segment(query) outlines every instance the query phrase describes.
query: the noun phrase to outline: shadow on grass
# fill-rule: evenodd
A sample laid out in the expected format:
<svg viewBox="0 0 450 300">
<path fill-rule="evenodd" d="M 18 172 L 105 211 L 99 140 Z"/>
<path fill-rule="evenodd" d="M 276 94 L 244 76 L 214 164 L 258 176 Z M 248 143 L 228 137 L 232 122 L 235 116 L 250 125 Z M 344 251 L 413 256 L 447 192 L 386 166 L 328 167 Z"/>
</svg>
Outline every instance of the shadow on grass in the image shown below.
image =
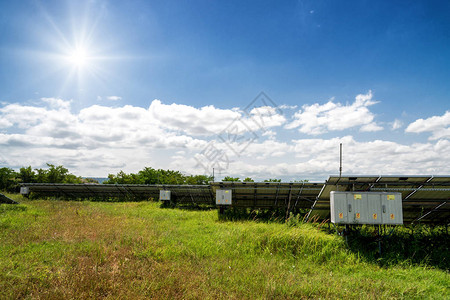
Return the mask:
<svg viewBox="0 0 450 300">
<path fill-rule="evenodd" d="M 161 201 L 160 209 L 161 208 L 166 209 L 168 208 L 173 209 L 177 209 L 193 211 L 206 211 L 215 210 L 216 208 L 215 206 L 206 204 L 188 203 L 179 203 L 168 201 Z"/>
<path fill-rule="evenodd" d="M 377 263 L 382 266 L 406 265 L 413 265 L 428 266 L 448 271 L 450 271 L 450 236 L 448 233 L 448 228 L 444 226 L 433 227 L 425 225 L 408 226 L 401 226 L 386 228 L 382 235 L 378 234 L 377 228 L 373 226 L 361 226 L 351 229 L 347 236 L 348 246 L 350 250 L 362 257 L 367 261 Z M 336 230 L 331 227 L 330 234 L 336 234 Z M 381 254 L 380 251 L 380 243 L 381 245 Z"/>
<path fill-rule="evenodd" d="M 249 220 L 261 222 L 275 222 L 279 223 L 292 222 L 297 223 L 302 222 L 308 210 L 296 209 L 290 212 L 288 218 L 286 218 L 286 210 L 283 208 L 257 209 L 245 208 L 231 207 L 224 210 L 222 214 L 218 210 L 218 216 L 219 220 L 224 221 L 242 221 Z"/>
</svg>

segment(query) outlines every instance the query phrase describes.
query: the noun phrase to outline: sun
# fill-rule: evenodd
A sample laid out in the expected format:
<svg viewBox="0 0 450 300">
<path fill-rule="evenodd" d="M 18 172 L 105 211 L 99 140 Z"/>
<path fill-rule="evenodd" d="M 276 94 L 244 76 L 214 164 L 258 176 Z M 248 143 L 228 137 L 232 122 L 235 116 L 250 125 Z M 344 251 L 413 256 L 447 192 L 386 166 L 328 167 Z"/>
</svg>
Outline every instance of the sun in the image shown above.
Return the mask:
<svg viewBox="0 0 450 300">
<path fill-rule="evenodd" d="M 87 65 L 89 58 L 89 56 L 85 48 L 76 48 L 78 49 L 74 49 L 68 56 L 67 59 L 68 63 L 76 67 L 80 67 L 79 68 L 84 66 Z"/>
</svg>

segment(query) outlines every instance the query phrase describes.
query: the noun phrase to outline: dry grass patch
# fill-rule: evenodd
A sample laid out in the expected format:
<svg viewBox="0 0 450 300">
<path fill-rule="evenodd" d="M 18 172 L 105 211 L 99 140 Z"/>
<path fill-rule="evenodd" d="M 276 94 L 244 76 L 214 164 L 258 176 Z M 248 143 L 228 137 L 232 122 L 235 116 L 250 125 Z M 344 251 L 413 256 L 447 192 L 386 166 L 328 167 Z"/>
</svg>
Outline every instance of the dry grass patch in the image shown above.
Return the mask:
<svg viewBox="0 0 450 300">
<path fill-rule="evenodd" d="M 282 224 L 266 224 L 251 222 L 220 222 L 215 211 L 188 211 L 176 209 L 160 209 L 158 203 L 107 203 L 40 201 L 25 201 L 24 209 L 5 211 L 0 214 L 0 223 L 4 227 L 0 234 L 0 290 L 4 292 L 0 298 L 24 298 L 51 299 L 70 298 L 81 299 L 112 298 L 141 299 L 145 298 L 164 299 L 313 299 L 321 298 L 372 299 L 386 298 L 393 299 L 430 297 L 436 299 L 449 297 L 449 274 L 443 271 L 409 266 L 386 269 L 363 261 L 347 251 L 342 240 L 335 236 L 327 235 L 308 225 L 292 228 Z"/>
</svg>

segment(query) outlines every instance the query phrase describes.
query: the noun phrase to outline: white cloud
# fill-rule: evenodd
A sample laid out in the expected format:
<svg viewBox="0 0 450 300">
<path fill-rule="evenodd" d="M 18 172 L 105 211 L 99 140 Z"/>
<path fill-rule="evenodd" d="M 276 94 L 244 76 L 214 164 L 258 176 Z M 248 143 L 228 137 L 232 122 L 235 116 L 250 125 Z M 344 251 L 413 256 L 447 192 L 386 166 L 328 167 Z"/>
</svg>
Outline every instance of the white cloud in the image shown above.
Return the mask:
<svg viewBox="0 0 450 300">
<path fill-rule="evenodd" d="M 107 100 L 114 101 L 118 101 L 122 99 L 122 97 L 116 96 L 109 96 L 108 95 Z"/>
<path fill-rule="evenodd" d="M 213 105 L 201 107 L 200 109 L 191 106 L 176 104 L 175 103 L 168 105 L 164 104 L 159 100 L 154 100 L 150 105 L 149 110 L 152 118 L 159 121 L 162 126 L 169 129 L 183 131 L 192 135 L 211 135 L 219 133 L 221 131 L 234 120 L 241 116 L 240 112 L 235 111 L 215 108 Z"/>
<path fill-rule="evenodd" d="M 374 132 L 383 130 L 383 127 L 380 126 L 375 123 L 368 123 L 370 124 L 366 124 L 360 127 L 360 131 L 363 132 Z"/>
<path fill-rule="evenodd" d="M 280 105 L 279 108 L 280 109 L 289 109 L 291 110 L 299 108 L 297 107 L 299 106 L 295 105 L 290 106 L 292 105 L 288 105 L 282 104 L 284 105 Z"/>
<path fill-rule="evenodd" d="M 0 128 L 5 128 L 13 126 L 13 123 L 6 119 L 0 119 Z"/>
<path fill-rule="evenodd" d="M 70 101 L 65 101 L 60 99 L 48 98 L 42 98 L 43 105 L 42 107 L 32 106 L 28 106 L 17 104 L 8 104 L 1 108 L 0 109 L 1 119 L 10 126 L 15 125 L 22 129 L 28 129 L 48 120 L 54 118 L 64 119 L 64 116 L 69 115 Z"/>
<path fill-rule="evenodd" d="M 408 125 L 405 132 L 418 133 L 429 132 L 433 133 L 429 140 L 435 140 L 445 138 L 447 139 L 450 138 L 450 111 L 446 111 L 444 115 L 440 116 L 435 116 L 425 119 L 419 119 Z"/>
<path fill-rule="evenodd" d="M 340 131 L 359 126 L 361 131 L 378 131 L 384 129 L 374 122 L 374 114 L 369 111 L 368 107 L 377 103 L 376 101 L 372 100 L 373 96 L 371 90 L 366 94 L 357 95 L 354 102 L 349 105 L 343 105 L 340 103 L 335 103 L 331 100 L 323 105 L 317 103 L 312 105 L 303 105 L 301 110 L 294 114 L 294 120 L 284 127 L 288 129 L 299 128 L 300 132 L 311 135 L 317 135 L 333 131 Z"/>
<path fill-rule="evenodd" d="M 396 130 L 402 127 L 403 126 L 403 122 L 401 120 L 395 119 L 393 123 L 392 124 L 392 130 Z"/>
<path fill-rule="evenodd" d="M 173 130 L 181 131 L 189 135 L 202 136 L 211 136 L 219 134 L 225 130 L 232 129 L 234 133 L 242 134 L 249 131 L 255 131 L 263 128 L 264 130 L 273 127 L 282 125 L 286 121 L 283 115 L 278 112 L 276 108 L 266 106 L 255 108 L 250 111 L 250 116 L 246 116 L 243 112 L 235 109 L 222 109 L 216 108 L 212 105 L 199 108 L 174 103 L 169 105 L 164 104 L 159 100 L 153 100 L 149 108 L 152 118 L 159 121 L 160 126 Z"/>
<path fill-rule="evenodd" d="M 206 142 L 161 127 L 158 120 L 153 119 L 150 111 L 144 108 L 127 105 L 122 107 L 113 108 L 99 105 L 93 105 L 83 109 L 78 113 L 70 112 L 70 102 L 59 99 L 47 98 L 42 100 L 44 106 L 40 107 L 17 104 L 8 104 L 0 109 L 0 125 L 9 131 L 0 134 L 0 151 L 13 161 L 25 163 L 29 158 L 24 159 L 18 156 L 26 154 L 27 157 L 35 157 L 41 154 L 40 160 L 47 161 L 53 157 L 61 157 L 74 156 L 72 152 L 83 153 L 87 151 L 110 153 L 128 153 L 130 161 L 139 149 L 165 149 L 178 148 L 201 149 Z"/>
<path fill-rule="evenodd" d="M 41 98 L 42 101 L 48 104 L 49 107 L 56 110 L 69 110 L 72 101 L 71 100 L 67 101 L 61 99 L 55 98 Z"/>
<path fill-rule="evenodd" d="M 284 124 L 286 120 L 282 113 L 278 108 L 269 106 L 262 106 L 260 107 L 256 107 L 252 109 L 249 113 L 250 117 L 249 123 L 256 123 L 257 127 L 260 127 L 266 129 L 272 127 L 280 126 Z M 256 127 L 252 129 L 257 129 Z"/>
</svg>

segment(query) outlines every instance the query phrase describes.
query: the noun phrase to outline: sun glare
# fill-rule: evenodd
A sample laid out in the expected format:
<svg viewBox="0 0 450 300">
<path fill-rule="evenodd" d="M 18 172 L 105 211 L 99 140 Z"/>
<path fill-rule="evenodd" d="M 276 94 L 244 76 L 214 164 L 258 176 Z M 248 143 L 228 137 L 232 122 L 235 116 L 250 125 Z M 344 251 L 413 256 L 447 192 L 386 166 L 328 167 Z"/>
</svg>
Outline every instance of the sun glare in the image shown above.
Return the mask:
<svg viewBox="0 0 450 300">
<path fill-rule="evenodd" d="M 85 49 L 75 49 L 68 57 L 68 62 L 73 65 L 79 67 L 85 66 L 88 60 L 88 56 L 87 53 Z"/>
</svg>

